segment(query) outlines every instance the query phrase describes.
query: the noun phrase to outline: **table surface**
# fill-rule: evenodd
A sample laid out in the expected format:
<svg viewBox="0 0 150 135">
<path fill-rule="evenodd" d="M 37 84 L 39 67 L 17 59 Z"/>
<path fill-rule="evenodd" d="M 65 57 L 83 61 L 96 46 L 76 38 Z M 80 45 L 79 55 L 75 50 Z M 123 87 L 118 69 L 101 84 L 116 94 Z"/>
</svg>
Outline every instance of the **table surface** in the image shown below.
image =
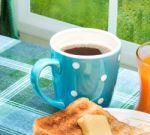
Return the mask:
<svg viewBox="0 0 150 135">
<path fill-rule="evenodd" d="M 32 90 L 30 79 L 30 72 L 32 67 L 37 60 L 41 58 L 49 57 L 50 53 L 48 48 L 44 48 L 37 45 L 35 45 L 10 38 L 2 36 L 0 36 L 0 135 L 32 135 L 32 125 L 35 119 L 45 115 L 47 115 L 57 111 L 57 109 L 50 106 L 39 98 Z M 117 108 L 123 108 L 134 109 L 137 104 L 139 97 L 139 84 L 138 73 L 134 71 L 129 70 L 122 68 L 120 68 L 117 82 L 115 88 L 114 94 L 111 102 L 110 107 Z M 52 76 L 49 70 L 45 69 L 42 73 L 40 81 L 41 86 L 43 87 L 45 92 L 49 95 L 54 95 L 54 91 L 52 85 Z"/>
</svg>

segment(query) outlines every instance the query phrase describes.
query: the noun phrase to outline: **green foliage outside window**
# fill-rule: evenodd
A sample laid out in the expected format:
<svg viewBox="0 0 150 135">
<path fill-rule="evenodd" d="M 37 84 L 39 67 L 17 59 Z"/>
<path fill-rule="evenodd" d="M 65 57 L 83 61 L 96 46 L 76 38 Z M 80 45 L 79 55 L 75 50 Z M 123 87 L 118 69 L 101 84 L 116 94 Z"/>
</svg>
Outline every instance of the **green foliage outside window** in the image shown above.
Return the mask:
<svg viewBox="0 0 150 135">
<path fill-rule="evenodd" d="M 107 30 L 108 26 L 108 14 L 109 0 L 37 0 L 31 0 L 31 11 L 35 13 L 49 17 L 66 22 L 73 24 L 74 24 L 85 27 L 89 27 Z M 141 44 L 150 40 L 150 11 L 149 7 L 150 3 L 150 0 L 118 0 L 118 12 L 117 31 L 117 35 L 122 39 Z"/>
</svg>

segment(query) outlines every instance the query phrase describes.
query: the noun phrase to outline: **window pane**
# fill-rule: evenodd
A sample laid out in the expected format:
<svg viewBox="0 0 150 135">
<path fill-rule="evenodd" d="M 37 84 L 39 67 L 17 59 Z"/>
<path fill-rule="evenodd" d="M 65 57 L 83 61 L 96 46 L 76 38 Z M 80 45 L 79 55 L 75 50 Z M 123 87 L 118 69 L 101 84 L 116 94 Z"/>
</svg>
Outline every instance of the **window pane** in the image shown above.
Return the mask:
<svg viewBox="0 0 150 135">
<path fill-rule="evenodd" d="M 135 42 L 141 44 L 150 40 L 150 0 L 119 0 L 119 5 L 118 18 L 118 22 L 117 27 L 118 25 L 117 33 L 120 38 L 130 41 Z"/>
<path fill-rule="evenodd" d="M 107 30 L 108 24 L 108 1 L 110 0 L 31 0 L 31 11 L 38 14 L 53 18 L 66 22 L 73 24 L 80 25 L 78 26 L 88 27 L 99 28 Z"/>
</svg>

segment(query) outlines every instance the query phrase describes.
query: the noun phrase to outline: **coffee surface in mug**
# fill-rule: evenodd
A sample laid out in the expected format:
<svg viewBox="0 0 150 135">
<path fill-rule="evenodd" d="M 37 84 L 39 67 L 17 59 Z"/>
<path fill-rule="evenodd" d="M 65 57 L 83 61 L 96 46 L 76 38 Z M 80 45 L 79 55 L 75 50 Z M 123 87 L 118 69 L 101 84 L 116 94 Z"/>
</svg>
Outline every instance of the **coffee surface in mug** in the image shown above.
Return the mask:
<svg viewBox="0 0 150 135">
<path fill-rule="evenodd" d="M 73 44 L 75 45 L 70 45 L 63 48 L 61 50 L 67 53 L 75 55 L 83 55 L 87 56 L 94 55 L 100 55 L 106 53 L 110 51 L 110 49 L 106 47 L 101 45 L 91 44 L 85 45 L 87 44 Z"/>
</svg>

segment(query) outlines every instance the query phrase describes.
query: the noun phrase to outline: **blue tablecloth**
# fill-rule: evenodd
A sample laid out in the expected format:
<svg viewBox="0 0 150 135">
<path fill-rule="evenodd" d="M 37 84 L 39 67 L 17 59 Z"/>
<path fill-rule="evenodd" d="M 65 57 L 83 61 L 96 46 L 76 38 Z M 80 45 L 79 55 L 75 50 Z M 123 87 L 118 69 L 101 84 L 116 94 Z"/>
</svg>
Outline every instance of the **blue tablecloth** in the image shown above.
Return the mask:
<svg viewBox="0 0 150 135">
<path fill-rule="evenodd" d="M 28 43 L 2 36 L 0 36 L 0 135 L 31 135 L 32 133 L 32 127 L 33 121 L 37 118 L 57 111 L 57 109 L 50 106 L 39 98 L 35 94 L 32 90 L 30 82 L 30 72 L 33 65 L 39 58 L 49 57 L 49 49 L 41 47 Z M 134 71 L 129 70 L 122 68 L 120 68 L 117 82 L 112 100 L 110 107 L 121 108 L 125 108 L 134 109 L 136 105 L 139 98 L 139 86 L 138 73 Z M 44 87 L 45 92 L 49 95 L 54 95 L 52 84 L 52 77 L 51 73 L 49 69 L 45 69 L 42 73 L 40 81 L 41 86 Z"/>
</svg>

